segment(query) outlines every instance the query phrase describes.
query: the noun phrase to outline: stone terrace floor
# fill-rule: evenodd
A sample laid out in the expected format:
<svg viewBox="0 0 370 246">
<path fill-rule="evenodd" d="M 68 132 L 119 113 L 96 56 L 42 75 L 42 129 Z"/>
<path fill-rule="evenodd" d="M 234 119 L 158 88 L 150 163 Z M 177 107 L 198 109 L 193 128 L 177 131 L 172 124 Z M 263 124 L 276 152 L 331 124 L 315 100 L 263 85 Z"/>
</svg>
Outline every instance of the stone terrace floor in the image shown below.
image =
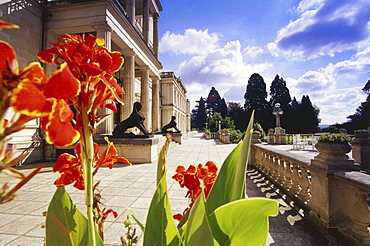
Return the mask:
<svg viewBox="0 0 370 246">
<path fill-rule="evenodd" d="M 116 218 L 110 215 L 105 224 L 105 246 L 120 245 L 119 237 L 124 235 L 126 231 L 122 223 L 128 214 L 125 206 L 129 207 L 134 210 L 142 222 L 144 223 L 151 198 L 155 190 L 156 160 L 154 163 L 126 166 L 118 164 L 113 169 L 101 168 L 95 180 L 101 180 L 100 189 L 102 189 L 103 202 L 108 208 L 112 208 L 120 215 Z M 59 175 L 51 172 L 52 164 L 46 163 L 46 167 L 17 192 L 19 199 L 0 205 L 0 245 L 42 246 L 44 242 L 44 229 L 42 228 L 45 218 L 42 214 L 46 210 L 55 190 L 53 183 Z M 222 144 L 215 140 L 205 140 L 200 133 L 194 133 L 188 138 L 184 139 L 183 144 L 171 143 L 167 158 L 168 172 L 167 176 L 169 192 L 173 213 L 182 212 L 188 202 L 184 197 L 186 192 L 171 178 L 177 165 L 204 164 L 210 159 L 220 166 L 224 159 L 236 145 L 232 144 Z M 298 214 L 292 210 L 270 218 L 270 230 L 267 245 L 306 245 L 339 245 L 335 243 L 329 243 L 326 236 L 321 233 L 306 219 L 298 220 L 293 227 L 288 222 L 287 217 Z M 67 190 L 78 207 L 84 213 L 84 196 L 82 192 L 71 187 L 66 187 Z M 248 196 L 266 196 L 247 175 L 247 190 Z M 38 164 L 34 164 L 18 167 L 25 173 L 31 172 Z M 15 180 L 0 173 L 0 185 L 8 181 L 13 185 Z M 310 151 L 300 151 L 299 154 L 307 158 L 311 158 L 318 153 Z M 291 146 L 275 146 L 283 151 L 291 151 Z M 159 152 L 165 137 L 155 136 L 161 138 L 158 150 Z M 140 241 L 137 245 L 142 245 L 142 238 L 139 228 Z M 253 173 L 254 169 L 247 172 Z"/>
</svg>

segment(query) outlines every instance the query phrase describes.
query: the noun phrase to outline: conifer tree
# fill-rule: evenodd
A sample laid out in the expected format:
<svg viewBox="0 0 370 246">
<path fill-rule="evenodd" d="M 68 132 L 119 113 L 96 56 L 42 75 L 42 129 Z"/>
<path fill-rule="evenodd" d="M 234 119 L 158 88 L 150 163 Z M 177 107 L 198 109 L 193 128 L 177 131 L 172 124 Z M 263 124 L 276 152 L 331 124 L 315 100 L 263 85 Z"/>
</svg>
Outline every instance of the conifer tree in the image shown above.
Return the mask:
<svg viewBox="0 0 370 246">
<path fill-rule="evenodd" d="M 195 124 L 196 128 L 200 129 L 204 129 L 205 127 L 206 118 L 207 116 L 205 106 L 205 102 L 203 98 L 202 96 L 198 102 L 197 111 L 195 119 Z"/>
<path fill-rule="evenodd" d="M 253 74 L 252 74 L 248 81 L 248 82 L 245 95 L 244 94 L 245 102 L 244 107 L 246 111 L 257 110 L 261 110 L 266 109 L 267 105 L 266 97 L 267 99 L 266 85 L 262 76 L 256 73 L 255 73 Z"/>
<path fill-rule="evenodd" d="M 273 106 L 277 103 L 281 103 L 280 104 L 283 109 L 291 102 L 291 97 L 289 91 L 290 90 L 286 87 L 286 83 L 284 79 L 282 78 L 277 74 L 270 87 L 270 94 L 271 98 L 270 101 L 270 105 Z"/>
</svg>

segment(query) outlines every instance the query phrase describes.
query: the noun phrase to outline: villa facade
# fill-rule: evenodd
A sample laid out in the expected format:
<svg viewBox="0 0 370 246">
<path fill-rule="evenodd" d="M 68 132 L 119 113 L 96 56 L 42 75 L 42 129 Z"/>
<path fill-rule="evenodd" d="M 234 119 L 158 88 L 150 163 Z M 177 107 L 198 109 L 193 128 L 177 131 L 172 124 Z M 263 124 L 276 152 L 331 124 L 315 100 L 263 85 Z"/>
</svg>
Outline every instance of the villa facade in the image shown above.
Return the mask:
<svg viewBox="0 0 370 246">
<path fill-rule="evenodd" d="M 50 43 L 55 43 L 64 34 L 75 34 L 90 33 L 105 39 L 105 46 L 112 51 L 120 51 L 124 59 L 124 66 L 114 75 L 124 90 L 123 100 L 126 104 L 119 107 L 117 114 L 102 110 L 100 114 L 110 114 L 98 127 L 97 132 L 101 134 L 110 134 L 117 123 L 125 119 L 131 114 L 134 102 L 139 101 L 144 105 L 141 111 L 146 119 L 144 123 L 149 132 L 155 133 L 160 131 L 162 126 L 168 123 L 172 115 L 176 116 L 179 129 L 183 132 L 190 131 L 190 104 L 186 97 L 186 89 L 183 83 L 172 73 L 162 73 L 162 65 L 158 59 L 158 22 L 162 8 L 160 0 L 105 0 L 97 1 L 75 0 L 18 0 L 14 1 L 2 1 L 0 8 L 0 18 L 4 21 L 19 25 L 21 29 L 8 29 L 0 32 L 0 39 L 12 45 L 16 52 L 20 69 L 32 62 L 37 62 L 36 52 L 52 47 Z M 38 128 L 39 122 L 35 121 L 28 124 L 26 130 L 18 134 L 13 140 L 20 147 L 25 149 L 36 141 L 42 142 L 42 135 Z M 42 64 L 48 75 L 57 69 L 55 64 Z M 41 156 L 37 156 L 29 161 L 34 161 Z M 33 144 L 36 149 L 38 144 Z"/>
</svg>

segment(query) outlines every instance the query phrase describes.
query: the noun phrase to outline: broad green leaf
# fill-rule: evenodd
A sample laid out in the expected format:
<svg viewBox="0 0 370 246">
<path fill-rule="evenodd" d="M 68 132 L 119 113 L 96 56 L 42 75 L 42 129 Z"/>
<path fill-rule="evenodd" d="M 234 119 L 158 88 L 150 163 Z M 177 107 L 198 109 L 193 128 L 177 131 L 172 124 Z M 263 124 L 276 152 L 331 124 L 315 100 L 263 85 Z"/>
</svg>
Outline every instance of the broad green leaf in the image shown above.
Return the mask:
<svg viewBox="0 0 370 246">
<path fill-rule="evenodd" d="M 238 245 L 249 246 L 264 246 L 268 235 L 268 216 L 275 216 L 278 212 L 278 202 L 274 200 L 263 198 L 249 198 L 235 201 L 217 208 L 209 217 L 209 221 L 212 231 L 214 239 L 221 245 L 240 246 Z"/>
<path fill-rule="evenodd" d="M 206 209 L 204 193 L 203 191 L 196 200 L 193 206 L 190 210 L 189 217 L 187 223 L 185 237 L 185 245 L 205 245 L 210 246 L 214 245 L 213 242 L 213 238 L 211 230 L 208 219 L 208 214 Z"/>
<path fill-rule="evenodd" d="M 144 240 L 143 245 L 151 246 L 156 245 L 160 246 L 163 245 L 181 245 L 181 238 L 178 231 L 173 218 L 169 200 L 167 186 L 166 175 L 164 174 L 159 183 L 152 199 L 147 218 L 145 227 L 144 236 Z"/>
<path fill-rule="evenodd" d="M 247 197 L 246 196 L 245 190 L 246 182 L 246 173 L 248 157 L 249 155 L 251 138 L 253 130 L 254 115 L 254 111 L 252 111 L 251 117 L 247 128 L 245 134 L 240 151 L 236 168 L 234 179 L 234 187 L 233 187 L 231 199 L 235 200 Z"/>
<path fill-rule="evenodd" d="M 208 212 L 211 213 L 220 206 L 228 203 L 235 200 L 241 199 L 246 197 L 245 192 L 245 184 L 247 161 L 249 152 L 250 142 L 252 131 L 252 127 L 253 123 L 254 113 L 252 113 L 245 135 L 244 140 L 239 142 L 232 152 L 227 157 L 222 165 L 217 178 L 207 199 L 207 204 Z"/>
<path fill-rule="evenodd" d="M 88 245 L 87 219 L 85 217 L 79 210 L 73 202 L 68 194 L 63 187 L 59 187 L 56 191 L 49 206 L 46 218 L 46 226 L 45 230 L 46 234 L 46 245 L 55 246 L 53 245 L 64 246 L 71 246 Z M 103 243 L 96 231 L 96 238 L 97 240 L 96 245 L 103 246 Z"/>
</svg>

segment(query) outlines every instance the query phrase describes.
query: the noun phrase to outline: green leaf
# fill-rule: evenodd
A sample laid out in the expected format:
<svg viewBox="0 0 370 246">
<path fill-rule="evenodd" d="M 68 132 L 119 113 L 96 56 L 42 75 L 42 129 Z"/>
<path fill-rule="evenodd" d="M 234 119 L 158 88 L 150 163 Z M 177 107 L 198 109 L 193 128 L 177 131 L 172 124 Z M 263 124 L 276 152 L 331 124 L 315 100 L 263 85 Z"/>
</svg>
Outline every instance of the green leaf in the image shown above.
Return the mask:
<svg viewBox="0 0 370 246">
<path fill-rule="evenodd" d="M 166 156 L 168 151 L 169 145 L 171 142 L 171 136 L 170 138 L 167 134 L 166 139 L 166 140 L 160 152 L 158 157 L 157 168 L 157 176 L 156 174 L 157 180 L 157 187 L 159 183 L 163 176 L 165 176 L 164 174 L 166 170 Z"/>
<path fill-rule="evenodd" d="M 73 202 L 68 194 L 63 187 L 59 187 L 56 191 L 49 206 L 46 218 L 46 226 L 45 230 L 46 234 L 46 245 L 55 246 L 53 245 L 64 246 L 71 246 L 88 245 L 87 219 L 79 210 Z M 96 238 L 97 240 L 96 245 L 103 246 L 103 243 L 96 231 Z"/>
<path fill-rule="evenodd" d="M 265 245 L 268 234 L 268 216 L 275 216 L 278 212 L 278 202 L 274 200 L 263 198 L 249 198 L 235 201 L 217 208 L 209 217 L 209 221 L 212 231 L 214 239 L 221 245 L 250 245 L 252 246 Z"/>
<path fill-rule="evenodd" d="M 202 192 L 196 200 L 192 208 L 191 208 L 186 228 L 185 239 L 185 245 L 205 245 L 210 246 L 214 245 L 213 238 L 211 230 L 208 219 L 205 202 L 204 192 Z"/>
<path fill-rule="evenodd" d="M 217 178 L 213 186 L 207 199 L 207 208 L 209 213 L 211 213 L 220 206 L 239 199 L 245 198 L 246 170 L 250 144 L 254 114 L 253 112 L 250 119 L 243 141 L 240 141 L 231 153 L 227 157 L 222 165 Z"/>
<path fill-rule="evenodd" d="M 129 213 L 135 221 L 141 230 L 144 231 L 145 229 L 144 225 L 141 223 L 138 217 L 135 212 L 131 209 L 126 207 Z"/>
<path fill-rule="evenodd" d="M 143 245 L 151 246 L 156 245 L 160 246 L 163 245 L 181 245 L 181 238 L 178 230 L 176 226 L 173 218 L 169 200 L 167 186 L 166 175 L 163 175 L 159 183 L 152 199 L 147 218 L 145 227 L 144 236 L 144 240 Z"/>
</svg>

